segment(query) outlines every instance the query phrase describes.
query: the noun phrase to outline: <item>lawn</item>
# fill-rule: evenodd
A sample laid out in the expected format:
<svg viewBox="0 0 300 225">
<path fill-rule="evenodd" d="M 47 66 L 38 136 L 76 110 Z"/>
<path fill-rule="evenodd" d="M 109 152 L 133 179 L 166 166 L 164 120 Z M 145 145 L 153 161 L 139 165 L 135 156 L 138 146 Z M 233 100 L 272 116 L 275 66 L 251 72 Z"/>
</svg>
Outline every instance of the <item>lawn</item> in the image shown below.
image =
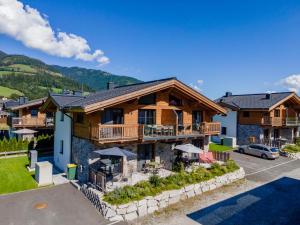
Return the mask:
<svg viewBox="0 0 300 225">
<path fill-rule="evenodd" d="M 218 144 L 214 143 L 210 143 L 209 146 L 209 150 L 212 151 L 221 152 L 233 150 L 233 148 L 231 147 Z"/>
<path fill-rule="evenodd" d="M 9 97 L 13 94 L 22 95 L 23 95 L 23 93 L 15 89 L 11 89 L 3 86 L 0 86 L 0 96 Z"/>
<path fill-rule="evenodd" d="M 32 173 L 31 173 L 27 171 L 26 165 L 28 165 L 28 158 L 25 156 L 21 157 L 9 158 L 4 159 L 0 159 L 0 194 L 15 192 L 32 189 L 37 188 L 37 184 L 32 176 Z"/>
</svg>

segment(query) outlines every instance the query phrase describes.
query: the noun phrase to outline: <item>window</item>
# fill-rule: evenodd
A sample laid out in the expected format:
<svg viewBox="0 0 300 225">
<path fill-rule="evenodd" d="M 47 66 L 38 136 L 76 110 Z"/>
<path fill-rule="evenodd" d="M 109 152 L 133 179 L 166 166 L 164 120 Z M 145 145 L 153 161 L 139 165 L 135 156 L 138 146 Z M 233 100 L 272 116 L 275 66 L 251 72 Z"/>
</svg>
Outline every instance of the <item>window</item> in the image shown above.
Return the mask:
<svg viewBox="0 0 300 225">
<path fill-rule="evenodd" d="M 61 114 L 60 121 L 64 121 L 64 114 L 61 110 Z"/>
<path fill-rule="evenodd" d="M 83 123 L 84 119 L 84 114 L 82 113 L 77 113 L 76 119 L 76 123 Z"/>
<path fill-rule="evenodd" d="M 192 114 L 192 118 L 193 124 L 197 124 L 198 126 L 202 121 L 203 123 L 202 118 L 202 111 L 193 111 Z"/>
<path fill-rule="evenodd" d="M 36 109 L 32 109 L 31 112 L 31 117 L 37 117 L 38 115 L 38 110 Z"/>
<path fill-rule="evenodd" d="M 142 97 L 138 100 L 138 104 L 143 105 L 155 105 L 156 103 L 156 94 L 150 94 Z"/>
<path fill-rule="evenodd" d="M 183 114 L 182 110 L 176 110 L 177 117 L 178 121 L 178 125 L 183 125 Z"/>
<path fill-rule="evenodd" d="M 123 113 L 123 109 L 114 108 L 112 109 L 105 109 L 102 118 L 102 123 L 105 124 L 123 124 L 124 118 Z"/>
<path fill-rule="evenodd" d="M 174 106 L 182 106 L 182 100 L 172 95 L 170 95 L 169 98 L 169 105 Z"/>
<path fill-rule="evenodd" d="M 141 124 L 155 124 L 156 120 L 155 119 L 155 110 L 139 110 L 138 113 L 138 123 Z"/>
<path fill-rule="evenodd" d="M 274 117 L 280 117 L 280 110 L 278 109 L 277 108 L 274 112 Z"/>
<path fill-rule="evenodd" d="M 250 117 L 250 112 L 248 111 L 244 111 L 243 113 L 243 117 Z"/>
<path fill-rule="evenodd" d="M 62 139 L 60 142 L 60 154 L 63 154 L 64 150 L 64 142 Z"/>
<path fill-rule="evenodd" d="M 221 130 L 221 134 L 223 135 L 227 135 L 227 127 L 222 127 Z"/>
</svg>

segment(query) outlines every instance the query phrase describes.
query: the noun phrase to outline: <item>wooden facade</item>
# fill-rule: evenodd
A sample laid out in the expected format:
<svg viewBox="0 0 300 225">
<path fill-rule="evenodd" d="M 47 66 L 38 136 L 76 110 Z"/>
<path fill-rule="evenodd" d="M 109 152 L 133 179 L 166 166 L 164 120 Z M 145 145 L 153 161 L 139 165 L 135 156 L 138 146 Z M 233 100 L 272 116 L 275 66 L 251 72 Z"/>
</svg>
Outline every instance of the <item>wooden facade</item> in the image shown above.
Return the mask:
<svg viewBox="0 0 300 225">
<path fill-rule="evenodd" d="M 279 105 L 271 110 L 257 110 L 259 109 L 253 110 L 242 110 L 238 111 L 238 123 L 242 125 L 259 125 L 263 126 L 282 127 L 295 126 L 299 126 L 300 124 L 299 116 L 300 110 L 299 106 L 288 101 Z"/>
<path fill-rule="evenodd" d="M 194 137 L 208 135 L 216 135 L 220 133 L 220 123 L 212 122 L 212 118 L 217 112 L 213 110 L 204 103 L 197 101 L 193 98 L 177 90 L 171 88 L 159 91 L 155 93 L 155 100 L 154 104 L 141 104 L 139 100 L 142 96 L 105 108 L 94 110 L 90 113 L 80 112 L 73 112 L 73 122 L 74 136 L 82 138 L 89 139 L 100 142 L 133 141 L 139 140 L 142 142 L 148 139 L 154 140 L 164 138 L 181 138 Z M 103 122 L 103 117 L 105 117 L 105 110 L 116 109 L 122 111 L 122 121 L 118 123 L 114 123 L 113 121 Z M 152 122 L 148 124 L 139 123 L 139 112 L 142 110 L 151 111 L 153 115 Z M 193 112 L 198 114 L 201 119 L 197 125 L 193 120 Z M 174 96 L 176 99 L 180 100 L 180 104 L 170 104 L 170 96 Z M 180 113 L 180 118 L 178 118 Z"/>
<path fill-rule="evenodd" d="M 42 112 L 39 111 L 39 107 L 42 105 L 38 105 L 36 106 L 25 107 L 23 108 L 17 109 L 12 111 L 12 116 L 10 116 L 10 126 L 14 128 L 46 128 L 53 127 L 53 116 L 49 116 L 47 117 L 46 113 Z"/>
</svg>

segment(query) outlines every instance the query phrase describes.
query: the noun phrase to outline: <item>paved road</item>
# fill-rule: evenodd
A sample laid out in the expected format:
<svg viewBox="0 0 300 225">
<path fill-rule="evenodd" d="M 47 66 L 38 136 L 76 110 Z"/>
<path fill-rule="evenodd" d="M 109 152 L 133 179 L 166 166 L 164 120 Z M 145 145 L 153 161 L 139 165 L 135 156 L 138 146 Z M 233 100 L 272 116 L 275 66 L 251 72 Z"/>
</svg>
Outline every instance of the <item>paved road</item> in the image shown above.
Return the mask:
<svg viewBox="0 0 300 225">
<path fill-rule="evenodd" d="M 7 195 L 0 196 L 0 224 L 3 225 L 107 225 L 111 223 L 104 219 L 100 214 L 81 193 L 69 184 L 66 184 L 48 188 Z M 125 223 L 114 224 L 117 225 L 124 225 Z"/>
<path fill-rule="evenodd" d="M 170 209 L 161 212 L 157 215 L 147 218 L 147 220 L 139 221 L 135 224 L 160 225 L 201 225 L 209 225 L 300 225 L 300 160 L 293 160 L 282 157 L 276 160 L 266 160 L 247 155 L 240 154 L 233 152 L 232 157 L 245 169 L 246 175 L 245 181 L 241 181 L 234 184 L 221 188 L 186 201 L 174 206 Z"/>
</svg>

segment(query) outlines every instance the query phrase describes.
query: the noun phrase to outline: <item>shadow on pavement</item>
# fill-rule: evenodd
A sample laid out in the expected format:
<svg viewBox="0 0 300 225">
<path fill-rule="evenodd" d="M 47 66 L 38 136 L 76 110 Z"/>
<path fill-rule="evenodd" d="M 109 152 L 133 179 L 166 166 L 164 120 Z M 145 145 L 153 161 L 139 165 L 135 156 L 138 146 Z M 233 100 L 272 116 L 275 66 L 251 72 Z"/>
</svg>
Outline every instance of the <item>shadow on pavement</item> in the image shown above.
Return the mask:
<svg viewBox="0 0 300 225">
<path fill-rule="evenodd" d="M 287 177 L 282 178 L 274 181 L 220 202 L 208 207 L 187 215 L 190 218 L 200 224 L 207 225 L 265 225 L 289 224 L 294 225 L 300 224 L 300 182 L 299 180 Z"/>
</svg>

